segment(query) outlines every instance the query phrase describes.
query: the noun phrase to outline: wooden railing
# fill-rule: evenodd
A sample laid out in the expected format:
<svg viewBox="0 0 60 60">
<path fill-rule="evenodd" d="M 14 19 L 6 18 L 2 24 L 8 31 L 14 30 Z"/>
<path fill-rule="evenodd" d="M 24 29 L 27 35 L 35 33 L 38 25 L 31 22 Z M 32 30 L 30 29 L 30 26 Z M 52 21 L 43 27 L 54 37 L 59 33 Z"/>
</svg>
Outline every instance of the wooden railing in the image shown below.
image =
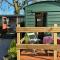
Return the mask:
<svg viewBox="0 0 60 60">
<path fill-rule="evenodd" d="M 54 60 L 58 60 L 57 57 L 57 51 L 59 51 L 60 50 L 60 46 L 58 45 L 57 44 L 57 32 L 60 32 L 60 27 L 57 27 L 57 24 L 54 24 L 54 27 L 20 27 L 20 25 L 17 25 L 16 29 L 17 35 L 17 45 L 16 43 L 17 51 L 17 60 L 21 60 L 20 55 L 20 49 L 39 49 L 39 50 L 43 49 L 46 50 L 44 49 L 49 50 L 54 50 Z M 53 34 L 54 40 L 54 44 L 21 44 L 20 41 L 20 32 L 51 32 Z"/>
</svg>

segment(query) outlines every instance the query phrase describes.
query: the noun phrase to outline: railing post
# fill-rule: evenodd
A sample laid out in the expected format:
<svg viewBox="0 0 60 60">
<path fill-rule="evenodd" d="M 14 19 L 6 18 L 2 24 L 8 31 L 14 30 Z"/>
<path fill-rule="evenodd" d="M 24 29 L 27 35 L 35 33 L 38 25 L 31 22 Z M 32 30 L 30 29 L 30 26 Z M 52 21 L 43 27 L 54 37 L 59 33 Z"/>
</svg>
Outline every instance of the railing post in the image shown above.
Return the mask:
<svg viewBox="0 0 60 60">
<path fill-rule="evenodd" d="M 20 45 L 20 33 L 21 32 L 17 33 L 17 45 Z M 20 49 L 17 49 L 17 60 L 21 60 L 20 55 Z M 20 27 L 20 24 L 17 23 L 17 27 Z M 17 16 L 17 20 L 18 22 L 18 18 Z"/>
<path fill-rule="evenodd" d="M 54 45 L 57 46 L 57 33 L 53 33 L 54 35 Z M 57 50 L 54 50 L 54 60 L 57 60 Z M 57 24 L 54 24 L 54 27 L 57 27 Z"/>
</svg>

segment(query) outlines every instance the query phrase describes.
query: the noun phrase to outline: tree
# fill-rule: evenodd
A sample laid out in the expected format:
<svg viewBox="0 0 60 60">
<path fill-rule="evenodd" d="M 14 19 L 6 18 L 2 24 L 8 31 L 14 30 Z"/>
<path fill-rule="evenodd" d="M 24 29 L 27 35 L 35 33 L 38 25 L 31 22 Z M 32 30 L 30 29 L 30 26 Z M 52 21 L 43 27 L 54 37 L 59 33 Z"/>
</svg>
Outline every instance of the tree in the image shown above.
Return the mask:
<svg viewBox="0 0 60 60">
<path fill-rule="evenodd" d="M 13 0 L 13 2 L 15 10 L 15 14 L 19 14 L 20 10 L 20 3 L 17 2 L 19 1 Z"/>
<path fill-rule="evenodd" d="M 3 2 L 7 3 L 8 7 L 9 10 L 10 7 L 14 7 L 14 12 L 15 14 L 19 14 L 21 6 L 21 5 L 20 1 L 22 0 L 12 0 L 12 4 L 9 0 L 0 0 L 0 9 L 3 10 L 5 9 L 2 8 Z"/>
<path fill-rule="evenodd" d="M 8 7 L 9 10 L 10 7 L 14 7 L 14 11 L 15 15 L 17 15 L 18 16 L 20 12 L 20 10 L 22 7 L 21 8 L 22 3 L 21 5 L 20 0 L 12 0 L 12 4 L 11 2 L 8 1 L 10 0 L 0 0 L 0 9 L 3 10 L 5 9 L 1 6 L 3 6 L 3 2 L 7 3 Z M 16 42 L 17 41 L 13 40 L 11 41 L 11 45 L 8 51 L 8 55 L 10 56 L 14 55 L 16 58 Z"/>
</svg>

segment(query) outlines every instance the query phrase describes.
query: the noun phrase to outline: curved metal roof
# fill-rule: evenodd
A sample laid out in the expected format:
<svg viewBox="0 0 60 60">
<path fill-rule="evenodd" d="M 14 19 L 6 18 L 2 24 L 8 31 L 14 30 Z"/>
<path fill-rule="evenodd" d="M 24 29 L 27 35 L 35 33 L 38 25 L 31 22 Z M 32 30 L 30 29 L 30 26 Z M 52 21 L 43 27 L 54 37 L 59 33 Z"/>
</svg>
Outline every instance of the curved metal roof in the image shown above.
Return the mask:
<svg viewBox="0 0 60 60">
<path fill-rule="evenodd" d="M 50 3 L 48 2 L 54 3 L 58 3 L 60 6 L 60 2 L 58 1 L 39 1 L 41 2 L 36 2 L 29 5 L 25 5 L 24 8 L 28 6 L 29 6 L 40 3 Z"/>
</svg>

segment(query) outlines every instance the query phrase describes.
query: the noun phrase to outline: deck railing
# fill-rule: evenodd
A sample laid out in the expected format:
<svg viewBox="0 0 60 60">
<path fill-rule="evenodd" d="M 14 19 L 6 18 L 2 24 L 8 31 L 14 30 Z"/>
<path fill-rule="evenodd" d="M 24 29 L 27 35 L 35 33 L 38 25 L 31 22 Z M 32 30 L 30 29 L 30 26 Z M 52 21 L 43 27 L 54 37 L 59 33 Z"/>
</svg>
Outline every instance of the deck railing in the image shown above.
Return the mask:
<svg viewBox="0 0 60 60">
<path fill-rule="evenodd" d="M 57 51 L 59 51 L 60 49 L 60 47 L 57 43 L 57 33 L 60 32 L 60 27 L 57 27 L 57 24 L 54 24 L 54 27 L 20 27 L 20 25 L 17 25 L 16 29 L 17 35 L 17 45 L 16 43 L 17 51 L 17 60 L 21 60 L 20 55 L 20 49 L 39 49 L 39 50 L 43 49 L 46 50 L 44 49 L 49 50 L 54 50 L 54 60 L 58 60 L 57 57 Z M 21 44 L 20 41 L 21 41 L 20 38 L 20 33 L 22 32 L 51 32 L 53 34 L 54 40 L 54 44 Z"/>
</svg>

